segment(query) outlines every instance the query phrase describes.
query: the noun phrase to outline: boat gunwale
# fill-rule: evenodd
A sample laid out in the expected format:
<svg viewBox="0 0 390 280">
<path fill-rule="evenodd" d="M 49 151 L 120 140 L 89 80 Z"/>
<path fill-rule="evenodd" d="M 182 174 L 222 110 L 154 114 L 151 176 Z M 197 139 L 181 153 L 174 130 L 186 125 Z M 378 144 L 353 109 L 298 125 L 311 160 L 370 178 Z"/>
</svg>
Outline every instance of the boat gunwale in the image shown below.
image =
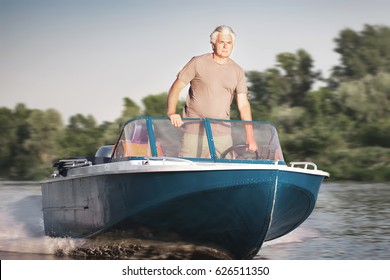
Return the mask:
<svg viewBox="0 0 390 280">
<path fill-rule="evenodd" d="M 298 167 L 293 167 L 286 165 L 281 165 L 276 162 L 274 164 L 266 163 L 257 164 L 239 163 L 231 163 L 227 164 L 225 163 L 205 162 L 190 164 L 173 164 L 165 165 L 161 164 L 153 165 L 141 165 L 146 160 L 138 160 L 132 162 L 139 162 L 139 164 L 134 164 L 129 161 L 114 162 L 103 164 L 75 168 L 81 171 L 95 169 L 95 171 L 76 174 L 69 174 L 65 177 L 57 177 L 41 181 L 41 183 L 49 183 L 87 177 L 123 174 L 166 172 L 194 172 L 203 171 L 246 170 L 270 170 L 292 172 L 325 177 L 330 177 L 329 173 L 318 169 L 306 169 Z M 123 165 L 123 167 L 108 170 L 104 167 L 111 165 Z"/>
</svg>

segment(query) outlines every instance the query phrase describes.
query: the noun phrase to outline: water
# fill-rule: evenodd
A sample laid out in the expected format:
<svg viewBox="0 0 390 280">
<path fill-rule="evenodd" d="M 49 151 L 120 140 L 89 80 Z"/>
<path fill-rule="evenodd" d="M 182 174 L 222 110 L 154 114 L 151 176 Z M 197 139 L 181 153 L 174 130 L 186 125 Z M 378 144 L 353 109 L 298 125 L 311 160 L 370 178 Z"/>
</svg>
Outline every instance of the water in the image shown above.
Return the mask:
<svg viewBox="0 0 390 280">
<path fill-rule="evenodd" d="M 316 207 L 309 219 L 293 232 L 279 239 L 265 243 L 255 259 L 288 260 L 386 260 L 390 259 L 390 184 L 325 183 L 321 188 Z M 213 249 L 186 244 L 178 244 L 166 243 L 155 244 L 140 240 L 132 240 L 113 245 L 109 239 L 92 241 L 80 239 L 52 238 L 44 236 L 41 206 L 41 195 L 40 186 L 36 183 L 25 183 L 19 184 L 0 182 L 0 259 L 37 259 L 41 260 L 50 259 L 81 259 L 94 257 L 140 259 L 213 259 L 224 258 L 224 254 Z"/>
<path fill-rule="evenodd" d="M 270 259 L 323 260 L 329 259 L 336 260 L 390 260 L 390 184 L 369 184 L 345 183 L 343 184 L 324 184 L 321 188 L 315 209 L 311 216 L 296 230 L 282 238 L 271 242 L 260 250 L 261 257 Z"/>
</svg>

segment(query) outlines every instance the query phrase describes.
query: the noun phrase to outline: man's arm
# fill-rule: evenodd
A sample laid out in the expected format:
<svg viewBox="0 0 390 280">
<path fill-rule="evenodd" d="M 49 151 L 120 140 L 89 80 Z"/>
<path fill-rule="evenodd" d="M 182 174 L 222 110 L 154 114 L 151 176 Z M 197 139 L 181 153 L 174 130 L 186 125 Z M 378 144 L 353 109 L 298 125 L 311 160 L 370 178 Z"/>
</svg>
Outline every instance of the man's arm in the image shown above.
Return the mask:
<svg viewBox="0 0 390 280">
<path fill-rule="evenodd" d="M 241 93 L 236 95 L 238 110 L 239 110 L 241 119 L 247 121 L 252 121 L 252 116 L 250 103 L 246 94 Z M 258 150 L 258 148 L 255 139 L 253 130 L 253 126 L 251 124 L 247 124 L 245 125 L 246 133 L 246 141 L 248 145 L 249 145 L 248 150 L 253 152 L 257 150 Z"/>
<path fill-rule="evenodd" d="M 184 88 L 187 85 L 179 79 L 177 78 L 172 85 L 170 89 L 168 94 L 167 105 L 167 116 L 170 118 L 172 125 L 179 127 L 183 124 L 183 122 L 180 115 L 176 113 L 176 109 L 179 97 L 181 92 Z"/>
</svg>

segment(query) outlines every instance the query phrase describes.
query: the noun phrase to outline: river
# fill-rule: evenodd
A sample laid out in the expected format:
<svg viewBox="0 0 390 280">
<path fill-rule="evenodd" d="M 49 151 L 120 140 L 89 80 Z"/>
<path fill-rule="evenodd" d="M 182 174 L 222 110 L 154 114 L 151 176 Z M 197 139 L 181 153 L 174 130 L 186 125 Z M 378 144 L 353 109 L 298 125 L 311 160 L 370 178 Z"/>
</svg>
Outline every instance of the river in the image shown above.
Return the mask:
<svg viewBox="0 0 390 280">
<path fill-rule="evenodd" d="M 266 242 L 255 258 L 271 260 L 390 260 L 390 184 L 351 183 L 326 183 L 322 185 L 316 206 L 312 214 L 301 226 L 291 233 L 277 240 Z M 52 238 L 44 236 L 41 206 L 41 192 L 40 187 L 37 183 L 31 182 L 19 183 L 2 181 L 0 185 L 0 260 L 22 260 L 73 259 L 88 258 L 85 250 L 81 252 L 79 248 L 85 248 L 88 241 L 84 240 L 60 238 Z M 176 247 L 171 244 L 160 244 L 164 249 L 159 248 L 157 244 L 152 245 L 141 241 L 140 245 L 134 242 L 126 247 L 133 257 L 119 256 L 119 258 L 148 259 L 201 259 L 206 256 L 207 250 L 186 244 L 180 244 Z M 218 259 L 218 253 L 212 256 Z M 84 254 L 74 254 L 78 252 Z"/>
</svg>

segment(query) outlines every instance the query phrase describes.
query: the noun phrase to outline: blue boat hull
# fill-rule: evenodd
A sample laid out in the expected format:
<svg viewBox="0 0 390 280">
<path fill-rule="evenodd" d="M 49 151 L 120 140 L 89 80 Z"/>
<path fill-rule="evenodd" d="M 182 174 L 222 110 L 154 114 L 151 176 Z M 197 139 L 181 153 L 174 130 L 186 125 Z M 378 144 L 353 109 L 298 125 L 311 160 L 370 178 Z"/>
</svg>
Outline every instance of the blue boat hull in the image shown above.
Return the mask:
<svg viewBox="0 0 390 280">
<path fill-rule="evenodd" d="M 109 174 L 49 181 L 42 183 L 44 225 L 46 234 L 55 237 L 92 237 L 108 231 L 118 231 L 135 232 L 139 228 L 146 228 L 157 235 L 150 237 L 156 239 L 173 234 L 176 241 L 184 241 L 212 247 L 227 252 L 233 259 L 249 259 L 256 255 L 264 241 L 279 237 L 291 231 L 306 219 L 313 210 L 320 185 L 323 177 L 304 174 L 299 174 L 277 170 L 224 170 L 202 171 L 149 172 Z"/>
<path fill-rule="evenodd" d="M 279 171 L 278 181 L 274 209 L 272 216 L 272 223 L 265 239 L 267 241 L 283 236 L 295 229 L 307 219 L 314 209 L 320 187 L 324 177 L 302 173 L 298 173 L 283 171 Z"/>
</svg>

